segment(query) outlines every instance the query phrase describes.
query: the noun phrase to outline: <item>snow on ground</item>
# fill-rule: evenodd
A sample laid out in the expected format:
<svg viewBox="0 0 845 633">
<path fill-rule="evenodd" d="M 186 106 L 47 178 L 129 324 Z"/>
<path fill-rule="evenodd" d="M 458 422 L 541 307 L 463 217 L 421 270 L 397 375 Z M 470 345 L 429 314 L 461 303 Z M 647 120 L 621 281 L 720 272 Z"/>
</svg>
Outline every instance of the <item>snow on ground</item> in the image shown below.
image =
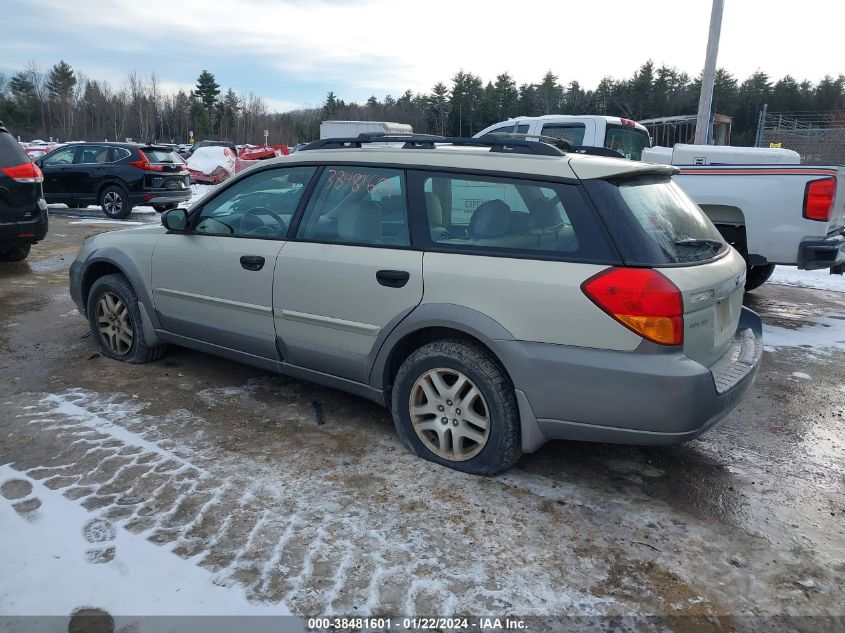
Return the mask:
<svg viewBox="0 0 845 633">
<path fill-rule="evenodd" d="M 790 266 L 777 266 L 769 282 L 775 284 L 841 292 L 845 292 L 845 276 L 841 275 L 831 275 L 827 269 L 810 271 L 803 270 Z"/>
<path fill-rule="evenodd" d="M 3 464 L 0 468 L 0 483 L 8 487 L 12 481 L 25 495 L 15 498 L 15 507 L 9 503 L 0 503 L 0 533 L 6 535 L 0 541 L 0 559 L 7 570 L 15 570 L 14 574 L 3 573 L 0 583 L 0 602 L 3 616 L 50 615 L 66 617 L 81 606 L 99 608 L 117 616 L 142 616 L 154 611 L 156 615 L 290 615 L 285 605 L 255 605 L 246 600 L 243 588 L 219 586 L 213 583 L 211 572 L 148 541 L 143 536 L 119 529 L 106 519 L 95 518 L 81 506 L 41 483 Z M 254 630 L 270 630 L 269 620 Z"/>
<path fill-rule="evenodd" d="M 845 318 L 827 317 L 813 317 L 800 327 L 790 328 L 767 324 L 763 326 L 763 337 L 766 350 L 772 352 L 784 348 L 793 348 L 800 347 L 813 354 L 831 354 L 840 352 L 845 349 Z"/>
</svg>

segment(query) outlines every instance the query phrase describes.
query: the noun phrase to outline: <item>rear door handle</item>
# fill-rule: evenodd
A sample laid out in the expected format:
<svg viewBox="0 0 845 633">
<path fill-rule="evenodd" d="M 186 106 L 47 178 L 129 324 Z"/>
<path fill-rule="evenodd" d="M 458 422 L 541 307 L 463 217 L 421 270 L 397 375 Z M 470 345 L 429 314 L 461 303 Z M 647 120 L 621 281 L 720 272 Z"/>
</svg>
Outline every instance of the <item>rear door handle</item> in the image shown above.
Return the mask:
<svg viewBox="0 0 845 633">
<path fill-rule="evenodd" d="M 254 271 L 258 271 L 262 269 L 266 259 L 262 256 L 251 256 L 245 255 L 240 257 L 240 264 L 245 270 Z"/>
<path fill-rule="evenodd" d="M 376 278 L 379 284 L 387 287 L 400 288 L 404 286 L 408 282 L 410 275 L 407 271 L 389 270 L 381 270 L 376 273 Z"/>
</svg>

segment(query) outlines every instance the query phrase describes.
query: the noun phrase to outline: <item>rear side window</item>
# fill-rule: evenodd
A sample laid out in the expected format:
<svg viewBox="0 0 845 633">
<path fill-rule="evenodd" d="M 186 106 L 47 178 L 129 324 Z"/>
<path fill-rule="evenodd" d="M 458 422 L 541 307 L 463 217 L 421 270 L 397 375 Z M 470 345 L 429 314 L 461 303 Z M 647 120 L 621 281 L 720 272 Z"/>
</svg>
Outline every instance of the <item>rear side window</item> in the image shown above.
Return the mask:
<svg viewBox="0 0 845 633">
<path fill-rule="evenodd" d="M 574 145 L 583 145 L 585 133 L 585 124 L 545 124 L 542 129 L 541 134 L 545 136 L 553 137 L 563 139 Z"/>
<path fill-rule="evenodd" d="M 648 175 L 614 180 L 585 180 L 585 188 L 593 199 L 626 264 L 652 266 L 693 263 L 709 260 L 725 251 L 729 247 L 710 220 L 692 200 L 667 176 Z"/>
<path fill-rule="evenodd" d="M 106 146 L 83 146 L 78 149 L 80 150 L 76 161 L 80 164 L 101 164 L 110 162 L 110 148 Z"/>
<path fill-rule="evenodd" d="M 5 132 L 0 132 L 0 168 L 15 166 L 30 162 L 30 158 L 12 135 Z"/>
<path fill-rule="evenodd" d="M 517 179 L 454 174 L 416 173 L 414 179 L 421 179 L 421 186 L 431 242 L 443 249 L 520 256 L 539 256 L 579 261 L 611 261 L 613 257 L 605 235 L 578 186 Z"/>
<path fill-rule="evenodd" d="M 185 162 L 183 160 L 175 150 L 162 149 L 142 148 L 144 155 L 146 155 L 150 163 L 159 164 L 163 163 L 167 164 L 174 163 L 181 164 Z"/>
</svg>

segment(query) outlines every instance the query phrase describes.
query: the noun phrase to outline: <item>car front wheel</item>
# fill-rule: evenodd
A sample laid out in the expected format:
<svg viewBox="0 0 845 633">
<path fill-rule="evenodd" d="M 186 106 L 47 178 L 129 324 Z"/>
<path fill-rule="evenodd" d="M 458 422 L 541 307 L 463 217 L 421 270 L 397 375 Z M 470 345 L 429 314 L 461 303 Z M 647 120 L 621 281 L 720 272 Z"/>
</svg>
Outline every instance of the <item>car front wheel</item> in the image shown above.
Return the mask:
<svg viewBox="0 0 845 633">
<path fill-rule="evenodd" d="M 123 219 L 129 216 L 132 208 L 127 193 L 122 187 L 116 186 L 110 186 L 103 190 L 100 195 L 100 205 L 105 215 L 112 219 Z"/>
<path fill-rule="evenodd" d="M 500 364 L 482 347 L 473 343 L 455 340 L 442 340 L 427 344 L 412 353 L 402 364 L 395 378 L 392 397 L 392 414 L 397 431 L 405 446 L 420 457 L 469 474 L 494 475 L 509 469 L 521 456 L 520 422 L 513 386 Z"/>
<path fill-rule="evenodd" d="M 102 355 L 113 359 L 135 364 L 146 363 L 158 358 L 164 353 L 164 347 L 160 345 L 151 345 L 145 338 L 136 294 L 127 279 L 122 274 L 109 274 L 96 280 L 90 290 L 87 303 L 87 313 L 93 337 L 98 349 Z"/>
</svg>

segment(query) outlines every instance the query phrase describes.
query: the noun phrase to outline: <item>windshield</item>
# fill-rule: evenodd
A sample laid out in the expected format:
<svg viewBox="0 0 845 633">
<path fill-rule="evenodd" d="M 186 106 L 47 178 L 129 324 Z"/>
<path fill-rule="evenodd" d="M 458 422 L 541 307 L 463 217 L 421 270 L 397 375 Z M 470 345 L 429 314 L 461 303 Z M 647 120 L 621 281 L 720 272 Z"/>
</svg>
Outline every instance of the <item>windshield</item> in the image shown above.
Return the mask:
<svg viewBox="0 0 845 633">
<path fill-rule="evenodd" d="M 619 152 L 626 158 L 630 160 L 641 160 L 642 153 L 643 149 L 650 147 L 650 140 L 647 132 L 634 127 L 608 124 L 607 128 L 604 146 Z"/>
<path fill-rule="evenodd" d="M 166 163 L 184 164 L 184 161 L 175 150 L 163 149 L 156 149 L 148 148 L 142 150 L 150 162 L 155 164 Z"/>
<path fill-rule="evenodd" d="M 585 180 L 585 187 L 594 201 L 618 247 L 626 264 L 653 266 L 693 263 L 710 260 L 729 247 L 707 216 L 668 176 L 647 175 L 635 177 L 611 180 Z"/>
</svg>

